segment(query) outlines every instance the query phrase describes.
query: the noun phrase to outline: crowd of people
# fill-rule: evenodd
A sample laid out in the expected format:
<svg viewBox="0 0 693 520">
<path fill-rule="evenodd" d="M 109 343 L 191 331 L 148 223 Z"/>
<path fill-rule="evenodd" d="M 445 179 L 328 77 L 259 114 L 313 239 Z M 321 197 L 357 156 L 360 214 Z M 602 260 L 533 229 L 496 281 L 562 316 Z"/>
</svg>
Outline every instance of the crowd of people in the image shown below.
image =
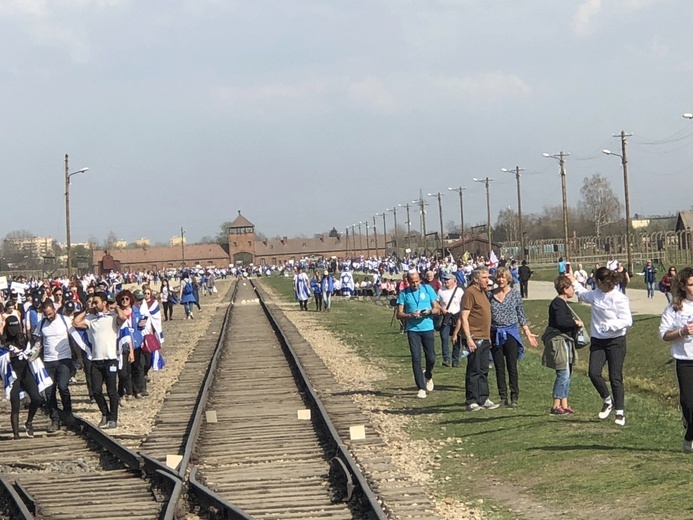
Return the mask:
<svg viewBox="0 0 693 520">
<path fill-rule="evenodd" d="M 30 438 L 34 435 L 33 420 L 38 409 L 43 406 L 51 421 L 48 433 L 56 432 L 64 425 L 69 427 L 73 420 L 70 386 L 79 370 L 83 370 L 90 402 L 99 407 L 102 417 L 98 427 L 115 430 L 118 426 L 118 407 L 128 400 L 146 398 L 150 370 L 161 370 L 165 364 L 161 349 L 164 339 L 162 321 L 174 320 L 174 305 L 182 303 L 186 318 L 193 319 L 194 306 L 200 309 L 200 296 L 216 293 L 215 279 L 229 275 L 244 276 L 238 268 L 232 273 L 212 268 L 198 268 L 167 273 L 112 273 L 102 276 L 88 274 L 82 277 L 61 277 L 38 280 L 19 277 L 0 292 L 0 371 L 6 396 L 11 402 L 10 420 L 13 439 L 20 438 L 20 421 L 21 399 L 26 396 L 29 402 L 24 430 Z"/>
</svg>

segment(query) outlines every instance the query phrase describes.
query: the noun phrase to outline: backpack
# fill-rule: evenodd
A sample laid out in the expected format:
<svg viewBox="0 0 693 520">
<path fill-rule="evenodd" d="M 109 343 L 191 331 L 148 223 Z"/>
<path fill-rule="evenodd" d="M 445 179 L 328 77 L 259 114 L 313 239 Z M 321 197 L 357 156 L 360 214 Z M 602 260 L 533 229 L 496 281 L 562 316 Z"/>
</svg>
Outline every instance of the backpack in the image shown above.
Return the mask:
<svg viewBox="0 0 693 520">
<path fill-rule="evenodd" d="M 193 289 L 191 284 L 189 281 L 185 283 L 183 290 L 183 295 L 189 295 L 193 293 Z"/>
</svg>

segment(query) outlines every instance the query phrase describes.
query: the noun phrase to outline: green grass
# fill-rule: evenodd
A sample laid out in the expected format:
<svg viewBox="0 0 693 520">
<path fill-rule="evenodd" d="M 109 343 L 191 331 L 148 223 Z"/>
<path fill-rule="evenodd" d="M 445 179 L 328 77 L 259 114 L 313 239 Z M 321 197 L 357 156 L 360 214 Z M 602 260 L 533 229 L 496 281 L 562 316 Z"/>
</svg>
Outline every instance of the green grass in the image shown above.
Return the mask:
<svg viewBox="0 0 693 520">
<path fill-rule="evenodd" d="M 677 406 L 678 394 L 668 349 L 657 337 L 658 317 L 637 316 L 628 336 L 628 354 L 625 365 L 627 425 L 623 429 L 613 424 L 613 418 L 600 422 L 595 416 L 602 403 L 586 374 L 587 351 L 582 349 L 571 387 L 570 404 L 578 413 L 567 417 L 550 417 L 551 395 L 555 372 L 541 366 L 541 349 L 530 349 L 520 365 L 520 408 L 467 413 L 464 406 L 464 362 L 456 369 L 436 367 L 434 374 L 436 388 L 425 401 L 416 399 L 406 337 L 399 334 L 397 326 L 389 327 L 393 310 L 365 302 L 334 302 L 332 312 L 321 315 L 321 320 L 340 337 L 356 348 L 359 354 L 388 371 L 388 378 L 380 384 L 379 392 L 384 396 L 384 410 L 391 414 L 405 414 L 414 418 L 410 434 L 415 438 L 435 441 L 440 464 L 432 490 L 438 497 L 452 497 L 465 501 L 484 498 L 489 518 L 514 518 L 508 510 L 512 503 L 494 501 L 492 478 L 521 487 L 531 500 L 548 503 L 560 510 L 594 511 L 596 516 L 603 516 L 604 506 L 611 518 L 693 518 L 693 483 L 690 479 L 693 457 L 681 454 L 682 426 Z M 533 332 L 542 333 L 547 321 L 548 301 L 526 301 L 525 307 Z M 271 278 L 261 280 L 293 301 L 290 279 Z M 495 377 L 490 370 L 491 399 L 497 399 Z M 588 323 L 589 307 L 577 305 L 576 310 Z M 467 486 L 469 481 L 490 483 L 483 486 Z M 439 340 L 435 347 L 440 357 Z"/>
</svg>

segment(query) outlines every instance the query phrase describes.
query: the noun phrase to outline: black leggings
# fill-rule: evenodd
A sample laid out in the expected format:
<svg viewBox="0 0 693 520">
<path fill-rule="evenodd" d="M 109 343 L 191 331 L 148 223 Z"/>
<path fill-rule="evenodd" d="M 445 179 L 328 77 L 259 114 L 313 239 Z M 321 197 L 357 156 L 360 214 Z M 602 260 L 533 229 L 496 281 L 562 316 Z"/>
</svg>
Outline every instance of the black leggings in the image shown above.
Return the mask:
<svg viewBox="0 0 693 520">
<path fill-rule="evenodd" d="M 608 363 L 608 370 L 611 388 L 613 395 L 613 402 L 615 410 L 624 410 L 623 366 L 626 355 L 626 335 L 615 338 L 603 339 L 593 337 L 591 341 L 589 364 L 589 376 L 593 384 L 603 399 L 609 398 L 610 394 L 602 373 L 604 365 Z"/>
<path fill-rule="evenodd" d="M 512 401 L 518 400 L 519 394 L 519 382 L 517 365 L 519 344 L 513 336 L 508 335 L 505 343 L 501 346 L 495 346 L 491 349 L 500 399 L 503 400 L 508 400 L 508 391 L 506 381 L 506 365 L 507 369 L 510 389 L 510 396 Z"/>
<path fill-rule="evenodd" d="M 172 319 L 173 315 L 173 303 L 169 301 L 165 301 L 167 302 L 163 302 L 164 317 L 166 321 L 167 320 Z"/>
<path fill-rule="evenodd" d="M 680 402 L 684 427 L 685 431 L 684 438 L 688 441 L 693 441 L 693 361 L 687 360 L 676 360 L 676 372 L 680 395 Z"/>
<path fill-rule="evenodd" d="M 31 422 L 40 404 L 40 397 L 36 381 L 30 367 L 29 362 L 25 359 L 21 359 L 17 358 L 10 359 L 12 367 L 16 375 L 17 379 L 13 384 L 10 394 L 11 408 L 11 413 L 18 414 L 20 410 L 21 404 L 19 395 L 21 390 L 24 390 L 28 395 L 30 399 L 28 417 L 28 421 Z"/>
</svg>

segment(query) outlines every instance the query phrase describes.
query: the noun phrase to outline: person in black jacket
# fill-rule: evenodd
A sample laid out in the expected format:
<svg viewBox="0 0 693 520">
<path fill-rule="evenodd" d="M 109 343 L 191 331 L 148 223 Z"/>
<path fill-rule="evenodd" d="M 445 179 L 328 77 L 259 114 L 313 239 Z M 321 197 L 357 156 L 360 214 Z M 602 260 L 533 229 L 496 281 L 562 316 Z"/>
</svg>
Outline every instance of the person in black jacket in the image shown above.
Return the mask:
<svg viewBox="0 0 693 520">
<path fill-rule="evenodd" d="M 520 291 L 522 298 L 528 298 L 528 282 L 530 278 L 533 273 L 528 266 L 526 260 L 522 260 L 521 265 L 518 269 L 518 275 L 519 279 Z"/>
<path fill-rule="evenodd" d="M 575 339 L 579 328 L 583 326 L 582 321 L 576 319 L 568 306 L 567 300 L 574 296 L 574 291 L 571 280 L 565 276 L 559 276 L 555 281 L 554 285 L 558 295 L 550 304 L 549 311 L 549 327 L 557 330 Z M 568 398 L 572 373 L 573 361 L 575 359 L 574 342 L 570 343 L 566 339 L 565 344 L 566 351 L 555 356 L 556 360 L 561 359 L 565 363 L 562 367 L 557 364 L 553 367 L 556 371 L 556 378 L 553 390 L 553 405 L 551 411 L 551 415 L 563 415 L 574 412 L 568 404 Z"/>
</svg>

